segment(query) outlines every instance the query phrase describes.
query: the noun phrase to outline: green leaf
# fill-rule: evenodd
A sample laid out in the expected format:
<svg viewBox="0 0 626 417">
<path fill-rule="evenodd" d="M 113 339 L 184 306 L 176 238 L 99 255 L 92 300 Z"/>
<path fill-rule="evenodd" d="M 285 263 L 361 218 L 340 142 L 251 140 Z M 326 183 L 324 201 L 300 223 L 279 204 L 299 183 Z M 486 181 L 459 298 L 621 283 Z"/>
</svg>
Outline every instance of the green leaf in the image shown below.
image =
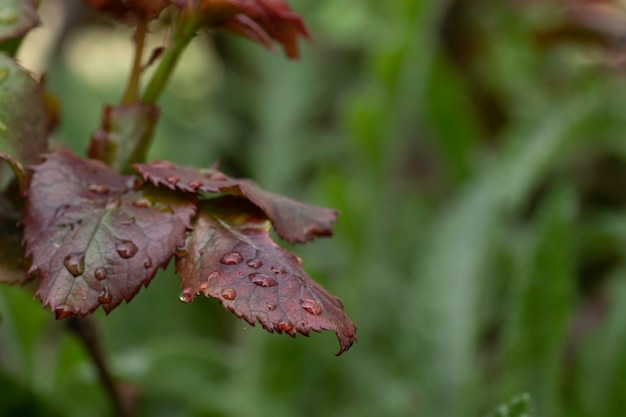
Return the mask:
<svg viewBox="0 0 626 417">
<path fill-rule="evenodd" d="M 34 0 L 0 0 L 0 43 L 7 40 L 18 38 L 24 35 L 29 31 L 40 24 Z"/>
<path fill-rule="evenodd" d="M 24 166 L 40 162 L 40 154 L 46 152 L 47 146 L 47 137 L 50 126 L 48 114 L 42 96 L 40 85 L 12 59 L 0 53 L 0 151 L 7 154 Z"/>
<path fill-rule="evenodd" d="M 576 195 L 564 189 L 555 189 L 551 194 L 541 211 L 536 225 L 530 233 L 529 241 L 519 259 L 518 276 L 514 277 L 514 292 L 509 306 L 510 315 L 504 342 L 507 368 L 503 387 L 509 391 L 528 391 L 535 400 L 539 414 L 548 416 L 559 415 L 563 347 L 565 342 L 576 284 L 574 247 L 576 239 L 575 216 Z"/>
</svg>

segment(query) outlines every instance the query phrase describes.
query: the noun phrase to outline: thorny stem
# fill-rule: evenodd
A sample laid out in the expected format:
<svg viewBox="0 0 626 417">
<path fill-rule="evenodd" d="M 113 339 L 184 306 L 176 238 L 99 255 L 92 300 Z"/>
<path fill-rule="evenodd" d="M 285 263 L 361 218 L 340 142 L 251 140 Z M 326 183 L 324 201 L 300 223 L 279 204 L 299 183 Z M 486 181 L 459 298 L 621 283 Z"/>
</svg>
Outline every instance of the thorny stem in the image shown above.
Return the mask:
<svg viewBox="0 0 626 417">
<path fill-rule="evenodd" d="M 181 14 L 176 24 L 171 42 L 166 49 L 153 76 L 150 80 L 142 96 L 142 102 L 148 104 L 154 104 L 159 97 L 167 84 L 180 57 L 191 40 L 195 35 L 200 23 L 198 18 L 192 14 Z"/>
<path fill-rule="evenodd" d="M 139 86 L 141 74 L 143 69 L 142 64 L 142 58 L 145 45 L 145 41 L 147 30 L 147 20 L 144 18 L 139 18 L 136 29 L 134 38 L 135 44 L 135 53 L 130 78 L 122 99 L 122 104 L 131 104 L 137 101 L 139 97 Z"/>
<path fill-rule="evenodd" d="M 91 359 L 97 370 L 100 382 L 108 397 L 114 410 L 115 415 L 119 417 L 130 417 L 131 413 L 127 408 L 122 398 L 121 393 L 114 381 L 112 374 L 107 365 L 100 343 L 96 326 L 92 319 L 88 318 L 79 318 L 73 317 L 67 320 L 69 329 L 75 333 L 84 345 Z"/>
</svg>

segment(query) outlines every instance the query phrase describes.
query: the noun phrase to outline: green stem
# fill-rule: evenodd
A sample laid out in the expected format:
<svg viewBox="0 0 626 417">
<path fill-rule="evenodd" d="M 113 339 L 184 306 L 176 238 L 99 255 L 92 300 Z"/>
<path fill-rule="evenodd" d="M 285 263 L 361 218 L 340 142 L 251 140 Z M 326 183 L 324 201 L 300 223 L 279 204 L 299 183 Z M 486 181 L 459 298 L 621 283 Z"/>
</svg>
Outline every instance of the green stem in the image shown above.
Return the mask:
<svg viewBox="0 0 626 417">
<path fill-rule="evenodd" d="M 148 104 L 154 104 L 158 99 L 167 84 L 180 57 L 197 31 L 200 23 L 197 17 L 192 15 L 181 15 L 177 23 L 173 37 L 170 44 L 166 49 L 153 76 L 150 80 L 142 96 L 142 102 Z"/>
<path fill-rule="evenodd" d="M 139 19 L 135 34 L 135 54 L 131 73 L 127 87 L 122 99 L 122 104 L 131 104 L 137 101 L 139 97 L 139 87 L 141 74 L 143 70 L 142 65 L 142 58 L 145 44 L 145 40 L 147 29 L 147 21 L 144 19 Z"/>
</svg>

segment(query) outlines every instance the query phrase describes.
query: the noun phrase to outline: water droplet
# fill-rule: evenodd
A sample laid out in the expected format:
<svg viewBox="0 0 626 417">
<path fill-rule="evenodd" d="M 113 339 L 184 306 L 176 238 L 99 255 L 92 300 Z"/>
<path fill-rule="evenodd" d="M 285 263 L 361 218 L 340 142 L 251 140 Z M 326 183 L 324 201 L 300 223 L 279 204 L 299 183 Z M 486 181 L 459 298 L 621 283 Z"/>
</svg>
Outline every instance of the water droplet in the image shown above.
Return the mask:
<svg viewBox="0 0 626 417">
<path fill-rule="evenodd" d="M 287 270 L 284 269 L 284 268 L 277 266 L 273 266 L 269 269 L 276 274 L 287 274 Z"/>
<path fill-rule="evenodd" d="M 55 310 L 55 313 L 56 319 L 63 319 L 74 315 L 75 311 L 68 307 L 64 306 Z"/>
<path fill-rule="evenodd" d="M 240 263 L 244 260 L 243 259 L 242 255 L 237 252 L 231 252 L 227 253 L 222 257 L 220 261 L 222 264 L 229 265 L 235 265 Z"/>
<path fill-rule="evenodd" d="M 185 246 L 179 246 L 175 248 L 175 256 L 179 258 L 181 258 L 187 255 L 187 251 Z"/>
<path fill-rule="evenodd" d="M 294 326 L 289 320 L 283 320 L 276 325 L 276 330 L 283 332 L 288 332 L 292 330 Z"/>
<path fill-rule="evenodd" d="M 147 208 L 151 206 L 151 204 L 149 200 L 145 198 L 137 198 L 139 199 L 135 199 L 132 203 L 132 205 L 138 208 Z"/>
<path fill-rule="evenodd" d="M 209 282 L 202 282 L 198 287 L 198 293 L 203 292 L 204 292 L 208 289 L 210 285 Z"/>
<path fill-rule="evenodd" d="M 112 297 L 107 287 L 105 286 L 101 291 L 98 296 L 98 301 L 102 304 L 107 304 L 111 302 L 112 298 Z"/>
<path fill-rule="evenodd" d="M 191 190 L 196 191 L 200 188 L 202 184 L 198 181 L 192 180 L 188 182 L 188 185 Z"/>
<path fill-rule="evenodd" d="M 175 176 L 168 176 L 167 178 L 166 176 L 166 180 L 169 184 L 176 185 L 180 180 L 181 179 Z"/>
<path fill-rule="evenodd" d="M 2 67 L 1 69 L 0 67 L 0 82 L 4 80 L 9 74 L 9 70 L 6 68 Z"/>
<path fill-rule="evenodd" d="M 84 271 L 84 252 L 75 252 L 66 256 L 64 260 L 64 264 L 69 273 L 75 277 L 81 275 Z"/>
<path fill-rule="evenodd" d="M 137 220 L 133 217 L 129 217 L 126 219 L 121 221 L 121 224 L 125 226 L 128 226 L 134 224 L 136 221 Z"/>
<path fill-rule="evenodd" d="M 270 311 L 274 311 L 276 308 L 277 307 L 276 304 L 269 302 L 267 302 L 266 305 L 268 310 Z"/>
<path fill-rule="evenodd" d="M 229 178 L 226 175 L 219 171 L 212 170 L 212 171 L 204 173 L 204 176 L 209 179 L 215 181 L 225 181 Z"/>
<path fill-rule="evenodd" d="M 302 299 L 301 301 L 301 305 L 304 310 L 310 314 L 315 315 L 320 315 L 322 313 L 322 309 L 320 305 L 315 301 L 310 299 Z"/>
<path fill-rule="evenodd" d="M 235 290 L 230 288 L 226 288 L 222 290 L 221 294 L 224 299 L 229 300 L 233 300 L 236 298 L 237 294 Z"/>
<path fill-rule="evenodd" d="M 153 263 L 151 258 L 149 256 L 144 262 L 143 264 L 144 268 L 148 269 L 152 267 Z"/>
<path fill-rule="evenodd" d="M 252 268 L 257 269 L 263 266 L 263 262 L 261 260 L 257 259 L 252 259 L 247 262 L 247 265 Z"/>
<path fill-rule="evenodd" d="M 116 244 L 116 250 L 121 257 L 127 259 L 131 258 L 138 252 L 138 248 L 132 241 L 126 240 L 118 240 Z"/>
<path fill-rule="evenodd" d="M 249 275 L 248 276 L 248 277 L 252 283 L 262 287 L 273 287 L 279 284 L 275 280 L 269 276 L 265 274 L 258 273 L 254 273 Z"/>
<path fill-rule="evenodd" d="M 6 8 L 0 9 L 0 23 L 6 24 L 10 24 L 16 22 L 18 18 L 18 14 L 16 10 L 14 8 L 8 7 L 4 7 Z"/>
<path fill-rule="evenodd" d="M 157 160 L 159 161 L 154 161 L 150 163 L 150 166 L 157 168 L 171 169 L 173 168 L 173 164 L 171 162 L 163 160 Z"/>
<path fill-rule="evenodd" d="M 105 268 L 104 267 L 100 267 L 95 270 L 94 275 L 97 280 L 103 280 L 106 278 L 107 274 L 107 272 Z"/>
<path fill-rule="evenodd" d="M 96 194 L 107 194 L 109 191 L 109 187 L 99 184 L 92 184 L 88 186 L 88 190 Z"/>
<path fill-rule="evenodd" d="M 219 272 L 215 271 L 206 276 L 205 279 L 206 282 L 210 282 L 212 280 L 217 278 L 220 274 Z"/>
<path fill-rule="evenodd" d="M 105 208 L 105 209 L 110 210 L 117 208 L 121 205 L 121 199 L 117 197 L 116 197 L 108 200 L 106 205 Z"/>
<path fill-rule="evenodd" d="M 188 303 L 192 301 L 193 297 L 192 291 L 191 288 L 183 288 L 180 293 L 179 295 L 179 299 L 181 302 Z"/>
</svg>

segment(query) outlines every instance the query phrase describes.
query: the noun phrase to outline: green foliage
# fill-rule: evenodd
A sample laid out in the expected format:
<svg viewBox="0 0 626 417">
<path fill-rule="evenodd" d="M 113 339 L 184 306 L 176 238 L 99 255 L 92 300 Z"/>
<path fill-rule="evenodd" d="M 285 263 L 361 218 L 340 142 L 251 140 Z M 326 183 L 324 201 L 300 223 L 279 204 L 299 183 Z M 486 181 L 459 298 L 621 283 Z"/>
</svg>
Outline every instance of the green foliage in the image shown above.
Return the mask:
<svg viewBox="0 0 626 417">
<path fill-rule="evenodd" d="M 108 316 L 96 315 L 115 376 L 141 390 L 137 416 L 363 416 L 614 417 L 626 410 L 624 373 L 626 369 L 626 193 L 625 98 L 626 78 L 612 67 L 603 42 L 549 41 L 548 31 L 570 21 L 551 1 L 523 5 L 492 1 L 293 1 L 289 3 L 304 17 L 316 42 L 303 47 L 301 61 L 291 62 L 242 41 L 219 37 L 199 59 L 208 83 L 200 87 L 182 83 L 164 93 L 161 123 L 148 159 L 170 159 L 179 164 L 206 167 L 221 157 L 224 172 L 257 179 L 266 189 L 341 210 L 333 239 L 295 248 L 308 272 L 341 298 L 358 329 L 359 342 L 339 360 L 328 354 L 334 341 L 330 334 L 312 335 L 315 343 L 270 336 L 224 313 L 214 300 L 199 300 L 188 306 L 177 300 L 179 287 L 171 270 L 164 271 L 128 305 L 122 305 Z M 0 375 L 21 391 L 22 404 L 48 404 L 66 416 L 107 416 L 107 403 L 91 363 L 81 346 L 19 288 L 0 286 Z M 123 79 L 95 85 L 72 60 L 71 42 L 49 71 L 47 87 L 66 104 L 57 135 L 77 152 L 96 127 L 100 104 L 125 86 Z M 180 70 L 195 73 L 190 49 Z"/>
</svg>

